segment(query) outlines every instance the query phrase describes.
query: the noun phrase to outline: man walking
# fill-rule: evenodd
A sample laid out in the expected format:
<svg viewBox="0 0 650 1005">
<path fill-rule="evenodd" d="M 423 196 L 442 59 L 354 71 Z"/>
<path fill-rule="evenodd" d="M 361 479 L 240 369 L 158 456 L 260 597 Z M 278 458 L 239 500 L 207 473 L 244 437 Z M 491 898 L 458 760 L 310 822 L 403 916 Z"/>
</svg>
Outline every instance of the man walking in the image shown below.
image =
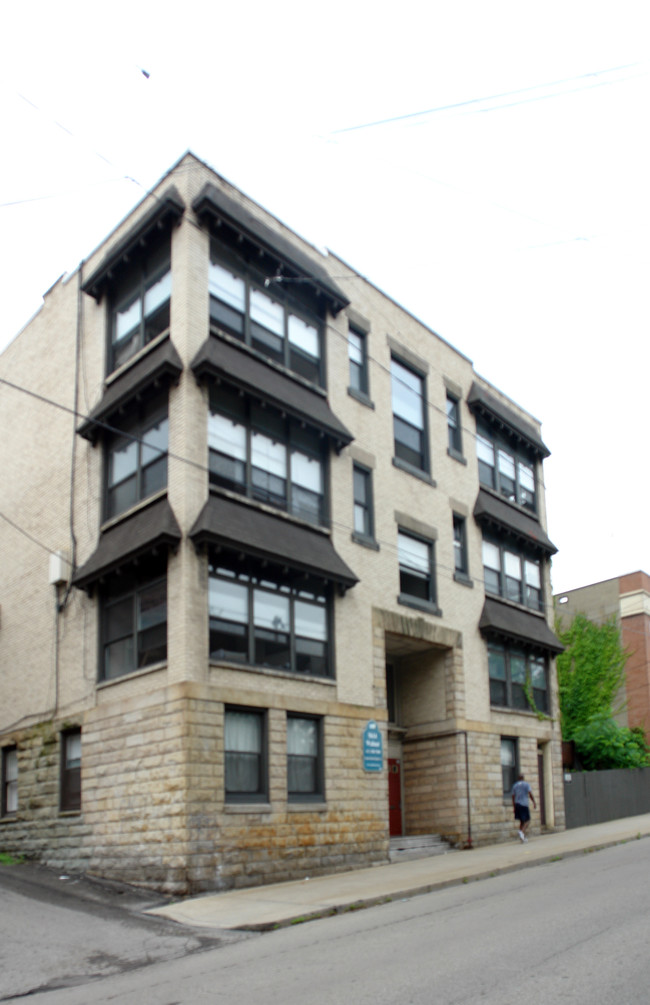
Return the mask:
<svg viewBox="0 0 650 1005">
<path fill-rule="evenodd" d="M 534 808 L 536 809 L 536 802 L 529 783 L 524 779 L 524 775 L 520 774 L 517 782 L 513 785 L 512 794 L 512 799 L 515 819 L 519 822 L 518 836 L 523 843 L 527 842 L 526 832 L 530 821 L 530 816 L 529 799 L 531 800 Z"/>
</svg>

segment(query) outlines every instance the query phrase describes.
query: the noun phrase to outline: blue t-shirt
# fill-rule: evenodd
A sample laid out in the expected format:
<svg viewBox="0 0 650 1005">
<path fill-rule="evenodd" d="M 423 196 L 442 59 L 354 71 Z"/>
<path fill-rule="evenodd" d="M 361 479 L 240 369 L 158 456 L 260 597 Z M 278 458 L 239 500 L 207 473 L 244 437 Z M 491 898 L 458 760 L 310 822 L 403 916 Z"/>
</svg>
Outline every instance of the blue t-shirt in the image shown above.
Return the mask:
<svg viewBox="0 0 650 1005">
<path fill-rule="evenodd" d="M 531 791 L 531 786 L 526 780 L 519 780 L 513 785 L 512 794 L 514 797 L 515 803 L 529 808 L 529 795 Z"/>
</svg>

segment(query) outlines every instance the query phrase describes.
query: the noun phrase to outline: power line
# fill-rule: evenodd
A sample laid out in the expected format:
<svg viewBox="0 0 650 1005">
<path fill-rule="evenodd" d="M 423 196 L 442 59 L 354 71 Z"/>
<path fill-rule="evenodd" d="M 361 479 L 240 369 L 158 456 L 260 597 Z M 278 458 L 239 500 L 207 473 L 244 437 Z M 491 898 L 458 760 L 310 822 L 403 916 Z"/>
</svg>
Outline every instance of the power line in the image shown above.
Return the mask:
<svg viewBox="0 0 650 1005">
<path fill-rule="evenodd" d="M 481 109 L 477 107 L 490 101 L 530 94 L 543 88 L 555 87 L 604 76 L 639 67 L 644 64 L 634 63 L 611 68 L 590 72 L 577 76 L 544 83 L 518 89 L 470 99 L 386 118 L 358 124 L 331 131 L 328 135 L 338 135 L 388 125 L 426 116 L 462 109 L 469 109 L 473 111 L 482 111 L 494 109 Z M 582 88 L 572 90 L 584 90 L 614 82 L 596 80 Z M 539 97 L 531 97 L 515 103 L 520 104 L 540 99 Z M 556 95 L 547 95 L 544 97 L 556 97 L 569 92 L 563 91 Z M 513 102 L 508 105 L 499 107 L 513 107 Z"/>
<path fill-rule="evenodd" d="M 2 512 L 0 512 L 0 518 L 4 520 L 22 535 L 51 555 L 56 554 L 56 551 L 43 543 L 28 531 Z"/>
<path fill-rule="evenodd" d="M 145 437 L 139 437 L 103 421 L 94 419 L 78 411 L 53 400 L 46 396 L 0 377 L 0 382 L 16 391 L 23 393 L 47 405 L 58 409 L 74 416 L 78 419 L 92 422 L 99 427 L 109 432 L 150 447 Z M 210 471 L 209 465 L 195 461 L 178 454 L 158 448 L 150 448 L 155 449 L 161 454 L 193 467 L 209 475 Z M 435 573 L 444 572 L 450 582 L 454 581 L 453 576 L 455 568 L 437 560 L 435 564 Z M 330 527 L 353 534 L 354 528 L 351 523 L 330 518 Z M 26 536 L 50 553 L 56 552 L 38 541 L 3 514 L 0 514 L 9 523 Z M 388 550 L 397 554 L 397 544 L 392 540 L 377 538 L 376 543 Z M 472 579 L 482 584 L 486 583 L 482 576 L 473 575 Z M 553 603 L 544 603 L 544 608 L 549 611 L 553 610 Z"/>
</svg>

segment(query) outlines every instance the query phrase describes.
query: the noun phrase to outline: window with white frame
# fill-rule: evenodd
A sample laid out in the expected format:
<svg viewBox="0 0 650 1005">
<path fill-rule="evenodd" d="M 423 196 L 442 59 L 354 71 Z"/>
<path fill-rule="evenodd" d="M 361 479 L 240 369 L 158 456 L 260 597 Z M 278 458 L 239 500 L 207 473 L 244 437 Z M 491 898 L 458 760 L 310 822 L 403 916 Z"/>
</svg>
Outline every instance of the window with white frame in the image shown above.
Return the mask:
<svg viewBox="0 0 650 1005">
<path fill-rule="evenodd" d="M 269 283 L 268 279 L 246 269 L 243 263 L 231 263 L 218 247 L 212 245 L 209 270 L 210 316 L 212 329 L 226 333 L 249 345 L 264 355 L 316 384 L 324 385 L 324 372 L 322 362 L 322 322 L 297 301 L 293 300 L 280 283 Z"/>
<path fill-rule="evenodd" d="M 429 465 L 425 403 L 426 398 L 424 377 L 394 357 L 391 361 L 391 379 L 395 458 L 410 467 L 428 473 Z"/>
<path fill-rule="evenodd" d="M 299 801 L 320 800 L 324 798 L 324 776 L 322 730 L 322 719 L 318 718 L 288 714 L 287 719 L 287 791 L 289 801 Z"/>
<path fill-rule="evenodd" d="M 4 817 L 16 815 L 18 807 L 18 757 L 17 746 L 2 747 L 1 770 L 1 781 L 2 785 L 0 815 Z"/>
<path fill-rule="evenodd" d="M 516 603 L 522 604 L 537 612 L 543 610 L 543 602 L 541 578 L 541 560 L 515 550 L 500 542 L 484 538 L 482 547 L 485 585 L 486 592 L 494 594 Z"/>
<path fill-rule="evenodd" d="M 265 801 L 268 797 L 268 769 L 266 711 L 246 709 L 234 707 L 227 707 L 225 711 L 224 724 L 225 784 L 225 796 L 227 801 Z"/>
<path fill-rule="evenodd" d="M 328 597 L 306 588 L 299 589 L 273 580 L 270 575 L 253 576 L 237 573 L 217 565 L 212 567 L 209 581 L 210 655 L 212 659 L 244 663 L 302 674 L 324 677 L 332 676 L 330 646 L 330 603 Z"/>
<path fill-rule="evenodd" d="M 229 489 L 288 512 L 312 523 L 326 525 L 328 517 L 326 502 L 326 455 L 322 439 L 315 430 L 311 430 L 270 408 L 265 408 L 238 395 L 236 391 L 222 385 L 211 389 L 208 423 L 209 465 L 211 484 Z"/>
</svg>

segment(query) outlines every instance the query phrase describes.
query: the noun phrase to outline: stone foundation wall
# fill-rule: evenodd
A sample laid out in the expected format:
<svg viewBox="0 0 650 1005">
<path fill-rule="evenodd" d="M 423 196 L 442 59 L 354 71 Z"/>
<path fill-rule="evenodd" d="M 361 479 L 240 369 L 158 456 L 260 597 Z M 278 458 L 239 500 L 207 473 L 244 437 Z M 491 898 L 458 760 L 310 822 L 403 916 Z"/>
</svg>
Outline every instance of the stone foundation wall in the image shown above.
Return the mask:
<svg viewBox="0 0 650 1005">
<path fill-rule="evenodd" d="M 510 796 L 504 796 L 500 758 L 501 733 L 467 731 L 469 774 L 469 816 L 464 734 L 418 737 L 404 743 L 403 769 L 405 826 L 408 834 L 440 833 L 455 844 L 466 844 L 470 830 L 473 845 L 489 844 L 512 839 L 514 833 L 513 812 Z M 551 743 L 551 761 L 545 770 L 552 775 L 546 786 L 548 823 L 556 828 L 564 828 L 561 763 L 558 743 Z M 539 808 L 537 752 L 536 738 L 519 737 L 520 769 L 530 781 Z M 540 832 L 539 811 L 532 811 L 531 833 Z"/>
<path fill-rule="evenodd" d="M 0 822 L 0 850 L 13 855 L 38 860 L 55 869 L 75 871 L 84 871 L 88 865 L 88 854 L 85 844 L 91 830 L 81 813 L 59 812 L 60 744 L 60 730 L 77 724 L 67 720 L 63 722 L 47 721 L 2 738 L 12 745 L 16 745 L 18 758 L 18 809 L 15 815 L 5 817 Z"/>
<path fill-rule="evenodd" d="M 167 687 L 151 693 L 130 696 L 87 712 L 82 727 L 82 813 L 59 814 L 59 730 L 64 724 L 43 724 L 11 740 L 19 745 L 19 810 L 16 818 L 0 822 L 0 850 L 28 856 L 56 868 L 72 869 L 173 894 L 251 886 L 346 870 L 387 861 L 388 843 L 387 772 L 363 772 L 361 736 L 369 714 L 360 708 L 337 705 L 324 709 L 325 800 L 315 803 L 289 803 L 286 792 L 286 708 L 268 708 L 269 768 L 269 801 L 261 805 L 228 803 L 224 801 L 223 702 L 215 699 L 213 689 L 185 684 Z"/>
</svg>

